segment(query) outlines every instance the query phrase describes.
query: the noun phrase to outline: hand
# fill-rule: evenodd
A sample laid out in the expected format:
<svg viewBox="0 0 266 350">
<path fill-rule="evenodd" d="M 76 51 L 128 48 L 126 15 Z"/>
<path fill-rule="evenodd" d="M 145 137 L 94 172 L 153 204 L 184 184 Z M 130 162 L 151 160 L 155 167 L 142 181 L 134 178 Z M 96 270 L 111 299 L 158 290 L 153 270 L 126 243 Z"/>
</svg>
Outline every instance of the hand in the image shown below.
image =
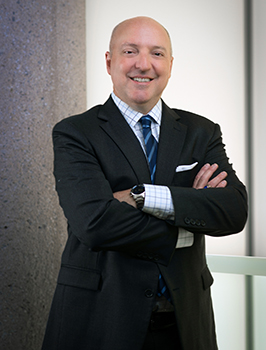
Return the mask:
<svg viewBox="0 0 266 350">
<path fill-rule="evenodd" d="M 126 190 L 120 191 L 113 193 L 114 198 L 115 198 L 121 202 L 125 202 L 136 208 L 137 208 L 136 203 L 132 196 L 130 195 L 131 189 Z"/>
<path fill-rule="evenodd" d="M 227 183 L 228 182 L 224 179 L 227 177 L 227 172 L 223 171 L 217 175 L 217 176 L 210 180 L 211 177 L 218 168 L 218 165 L 215 163 L 211 165 L 207 163 L 200 170 L 196 176 L 193 183 L 193 188 L 197 189 L 201 189 L 205 187 L 206 186 L 213 188 L 222 188 L 226 187 Z"/>
</svg>

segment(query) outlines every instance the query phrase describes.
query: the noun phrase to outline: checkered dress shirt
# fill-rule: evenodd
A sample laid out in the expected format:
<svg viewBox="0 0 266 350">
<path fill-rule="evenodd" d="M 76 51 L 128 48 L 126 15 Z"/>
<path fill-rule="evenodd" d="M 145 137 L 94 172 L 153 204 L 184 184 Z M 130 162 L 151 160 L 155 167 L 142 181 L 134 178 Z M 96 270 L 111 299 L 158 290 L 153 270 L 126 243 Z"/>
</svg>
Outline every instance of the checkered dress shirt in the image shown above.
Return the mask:
<svg viewBox="0 0 266 350">
<path fill-rule="evenodd" d="M 163 220 L 174 220 L 175 214 L 173 202 L 170 190 L 167 186 L 144 184 L 145 188 L 145 197 L 144 206 L 142 210 L 147 213 Z M 111 95 L 113 100 L 138 139 L 146 156 L 145 146 L 141 123 L 139 121 L 143 114 L 134 110 L 113 93 Z M 154 136 L 157 142 L 159 142 L 159 137 L 162 112 L 162 102 L 160 98 L 158 102 L 148 114 L 153 118 L 151 124 L 152 135 Z M 179 228 L 179 234 L 176 248 L 192 246 L 194 239 L 193 233 L 189 232 L 182 228 Z"/>
</svg>

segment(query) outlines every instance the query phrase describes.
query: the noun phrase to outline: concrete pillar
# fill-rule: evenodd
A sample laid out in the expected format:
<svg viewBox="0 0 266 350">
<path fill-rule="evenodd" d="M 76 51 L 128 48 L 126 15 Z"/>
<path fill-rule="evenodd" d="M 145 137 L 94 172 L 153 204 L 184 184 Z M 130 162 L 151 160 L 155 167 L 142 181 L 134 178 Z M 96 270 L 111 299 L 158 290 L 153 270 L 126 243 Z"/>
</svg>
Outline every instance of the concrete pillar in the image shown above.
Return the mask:
<svg viewBox="0 0 266 350">
<path fill-rule="evenodd" d="M 86 110 L 85 77 L 85 0 L 44 0 L 40 1 L 2 0 L 0 4 L 0 132 L 0 274 L 0 348 L 8 350 L 35 350 L 40 349 L 60 262 L 60 257 L 66 238 L 66 222 L 59 206 L 54 187 L 53 168 L 53 157 L 51 135 L 52 128 L 56 122 L 67 116 Z"/>
</svg>

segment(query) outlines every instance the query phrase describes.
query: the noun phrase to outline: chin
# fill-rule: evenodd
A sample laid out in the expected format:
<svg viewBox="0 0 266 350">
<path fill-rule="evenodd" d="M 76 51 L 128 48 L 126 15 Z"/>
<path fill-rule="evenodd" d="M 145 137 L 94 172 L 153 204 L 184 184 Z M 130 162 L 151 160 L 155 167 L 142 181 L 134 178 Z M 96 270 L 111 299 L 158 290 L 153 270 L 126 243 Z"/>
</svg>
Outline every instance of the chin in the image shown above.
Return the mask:
<svg viewBox="0 0 266 350">
<path fill-rule="evenodd" d="M 133 103 L 138 104 L 144 104 L 149 103 L 151 99 L 149 97 L 145 96 L 141 95 L 143 96 L 134 96 L 131 100 Z"/>
</svg>

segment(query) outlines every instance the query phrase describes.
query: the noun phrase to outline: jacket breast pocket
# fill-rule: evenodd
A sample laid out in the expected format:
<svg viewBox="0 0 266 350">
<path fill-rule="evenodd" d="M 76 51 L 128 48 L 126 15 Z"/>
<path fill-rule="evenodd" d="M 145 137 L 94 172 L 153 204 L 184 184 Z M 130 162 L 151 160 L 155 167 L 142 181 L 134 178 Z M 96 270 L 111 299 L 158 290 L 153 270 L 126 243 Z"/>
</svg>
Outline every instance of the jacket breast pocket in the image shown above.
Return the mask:
<svg viewBox="0 0 266 350">
<path fill-rule="evenodd" d="M 194 179 L 197 174 L 199 170 L 198 167 L 196 167 L 190 170 L 177 172 L 174 174 L 173 185 L 177 186 L 186 187 L 192 187 Z"/>
<path fill-rule="evenodd" d="M 100 289 L 101 275 L 100 271 L 94 270 L 84 269 L 77 267 L 73 266 L 69 266 L 63 265 L 60 270 L 57 283 L 60 284 L 74 287 L 92 290 L 96 291 L 96 290 Z"/>
</svg>

